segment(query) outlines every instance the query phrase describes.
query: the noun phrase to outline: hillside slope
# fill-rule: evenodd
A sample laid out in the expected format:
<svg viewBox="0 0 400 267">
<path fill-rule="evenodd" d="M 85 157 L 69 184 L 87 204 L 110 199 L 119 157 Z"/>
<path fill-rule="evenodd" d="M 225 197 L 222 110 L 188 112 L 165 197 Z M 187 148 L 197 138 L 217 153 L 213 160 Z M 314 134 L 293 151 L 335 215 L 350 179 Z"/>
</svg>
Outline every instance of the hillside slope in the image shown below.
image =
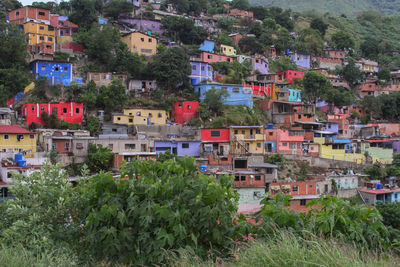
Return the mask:
<svg viewBox="0 0 400 267">
<path fill-rule="evenodd" d="M 300 1 L 296 0 L 250 0 L 251 5 L 262 5 L 268 7 L 273 6 L 277 6 L 285 9 L 289 8 L 295 11 L 302 11 L 315 10 L 321 13 L 329 12 L 330 14 L 339 16 L 342 14 L 349 16 L 354 16 L 361 12 L 371 10 L 390 15 L 396 15 L 400 14 L 400 0 L 326 0 L 322 1 L 318 0 L 304 0 Z"/>
</svg>

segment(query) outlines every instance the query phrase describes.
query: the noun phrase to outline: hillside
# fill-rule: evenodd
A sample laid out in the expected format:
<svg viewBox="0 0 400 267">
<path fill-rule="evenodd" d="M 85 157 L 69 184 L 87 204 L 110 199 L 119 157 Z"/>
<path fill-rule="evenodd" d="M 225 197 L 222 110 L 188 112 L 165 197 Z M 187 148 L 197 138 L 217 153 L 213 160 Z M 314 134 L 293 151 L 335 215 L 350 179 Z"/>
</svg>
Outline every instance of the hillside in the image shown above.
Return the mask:
<svg viewBox="0 0 400 267">
<path fill-rule="evenodd" d="M 302 11 L 315 10 L 321 13 L 329 12 L 330 14 L 339 16 L 342 14 L 349 16 L 354 16 L 361 12 L 366 11 L 372 10 L 377 11 L 384 14 L 391 15 L 395 15 L 400 14 L 400 0 L 327 0 L 323 1 L 315 0 L 305 0 L 301 1 L 295 0 L 250 0 L 250 3 L 254 5 L 262 5 L 268 7 L 273 6 L 277 6 L 285 9 L 289 8 L 295 11 Z"/>
</svg>

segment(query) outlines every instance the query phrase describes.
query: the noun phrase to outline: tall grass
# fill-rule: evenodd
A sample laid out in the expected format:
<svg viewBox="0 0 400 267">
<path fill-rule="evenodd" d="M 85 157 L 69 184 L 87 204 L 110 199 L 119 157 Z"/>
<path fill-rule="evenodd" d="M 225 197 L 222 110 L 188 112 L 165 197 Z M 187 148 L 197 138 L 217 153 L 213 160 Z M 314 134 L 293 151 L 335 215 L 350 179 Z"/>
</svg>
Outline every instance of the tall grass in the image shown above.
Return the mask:
<svg viewBox="0 0 400 267">
<path fill-rule="evenodd" d="M 328 266 L 346 267 L 350 266 L 354 267 L 375 266 L 400 266 L 400 259 L 393 255 L 386 254 L 382 255 L 371 251 L 360 251 L 348 244 L 332 240 L 323 239 L 312 236 L 306 239 L 294 235 L 286 231 L 274 234 L 275 236 L 267 240 L 257 240 L 249 243 L 249 244 L 234 251 L 231 259 L 227 260 L 216 259 L 216 260 L 202 261 L 196 257 L 189 250 L 181 251 L 177 251 L 171 258 L 172 266 L 252 266 L 263 266 L 278 267 L 285 266 L 289 267 Z"/>
</svg>

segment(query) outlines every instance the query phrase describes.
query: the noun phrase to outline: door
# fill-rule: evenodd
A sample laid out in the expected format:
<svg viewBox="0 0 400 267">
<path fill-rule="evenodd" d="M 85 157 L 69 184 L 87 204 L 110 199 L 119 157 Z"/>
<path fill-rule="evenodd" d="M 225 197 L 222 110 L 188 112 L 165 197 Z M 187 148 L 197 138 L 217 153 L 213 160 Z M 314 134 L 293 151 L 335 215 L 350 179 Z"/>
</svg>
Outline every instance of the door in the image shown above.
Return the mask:
<svg viewBox="0 0 400 267">
<path fill-rule="evenodd" d="M 177 155 L 177 149 L 175 146 L 172 150 L 172 154 Z"/>
<path fill-rule="evenodd" d="M 224 148 L 225 147 L 221 146 L 220 145 L 219 150 L 220 155 L 224 155 Z"/>
</svg>

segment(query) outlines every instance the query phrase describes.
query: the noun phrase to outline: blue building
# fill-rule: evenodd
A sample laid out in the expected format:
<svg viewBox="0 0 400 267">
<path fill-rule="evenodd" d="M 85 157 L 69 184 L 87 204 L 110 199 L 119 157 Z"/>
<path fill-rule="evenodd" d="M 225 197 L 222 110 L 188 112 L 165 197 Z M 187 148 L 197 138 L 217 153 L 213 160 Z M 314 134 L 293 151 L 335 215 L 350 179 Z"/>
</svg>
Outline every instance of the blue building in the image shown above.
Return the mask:
<svg viewBox="0 0 400 267">
<path fill-rule="evenodd" d="M 310 69 L 311 65 L 311 56 L 306 54 L 303 54 L 295 52 L 289 52 L 288 55 L 291 60 L 298 66 L 306 69 Z"/>
<path fill-rule="evenodd" d="M 325 124 L 324 129 L 324 130 L 336 133 L 337 135 L 339 131 L 339 123 L 337 122 L 322 122 Z"/>
<path fill-rule="evenodd" d="M 191 80 L 191 84 L 194 85 L 198 84 L 203 81 L 206 80 L 212 81 L 213 79 L 213 67 L 209 64 L 205 62 L 196 61 L 192 61 L 190 62 L 192 71 L 190 76 Z"/>
<path fill-rule="evenodd" d="M 67 62 L 46 61 L 42 61 L 38 60 L 33 63 L 33 67 L 32 71 L 35 76 L 36 80 L 40 77 L 46 77 L 48 81 L 51 85 L 62 84 L 68 86 L 72 83 L 72 64 Z"/>
<path fill-rule="evenodd" d="M 196 157 L 200 156 L 200 153 L 201 141 L 189 141 L 166 140 L 164 141 L 154 141 L 155 152 L 158 154 L 163 153 L 167 151 L 169 151 L 173 154 L 179 156 L 183 156 Z"/>
<path fill-rule="evenodd" d="M 264 142 L 265 148 L 265 152 L 268 153 L 274 153 L 278 152 L 276 150 L 276 141 L 274 141 L 268 140 L 270 141 L 266 141 Z"/>
<path fill-rule="evenodd" d="M 289 92 L 288 101 L 297 102 L 301 103 L 302 99 L 302 94 L 301 90 L 294 89 L 288 88 Z"/>
<path fill-rule="evenodd" d="M 244 105 L 253 108 L 252 89 L 248 87 L 244 87 L 243 85 L 231 84 L 209 83 L 200 84 L 195 86 L 195 92 L 199 94 L 201 102 L 205 97 L 205 93 L 210 90 L 213 89 L 219 90 L 223 90 L 227 91 L 229 95 L 223 99 L 223 104 L 230 105 Z"/>
<path fill-rule="evenodd" d="M 200 50 L 212 53 L 214 53 L 215 42 L 211 40 L 205 40 L 200 46 Z"/>
</svg>

